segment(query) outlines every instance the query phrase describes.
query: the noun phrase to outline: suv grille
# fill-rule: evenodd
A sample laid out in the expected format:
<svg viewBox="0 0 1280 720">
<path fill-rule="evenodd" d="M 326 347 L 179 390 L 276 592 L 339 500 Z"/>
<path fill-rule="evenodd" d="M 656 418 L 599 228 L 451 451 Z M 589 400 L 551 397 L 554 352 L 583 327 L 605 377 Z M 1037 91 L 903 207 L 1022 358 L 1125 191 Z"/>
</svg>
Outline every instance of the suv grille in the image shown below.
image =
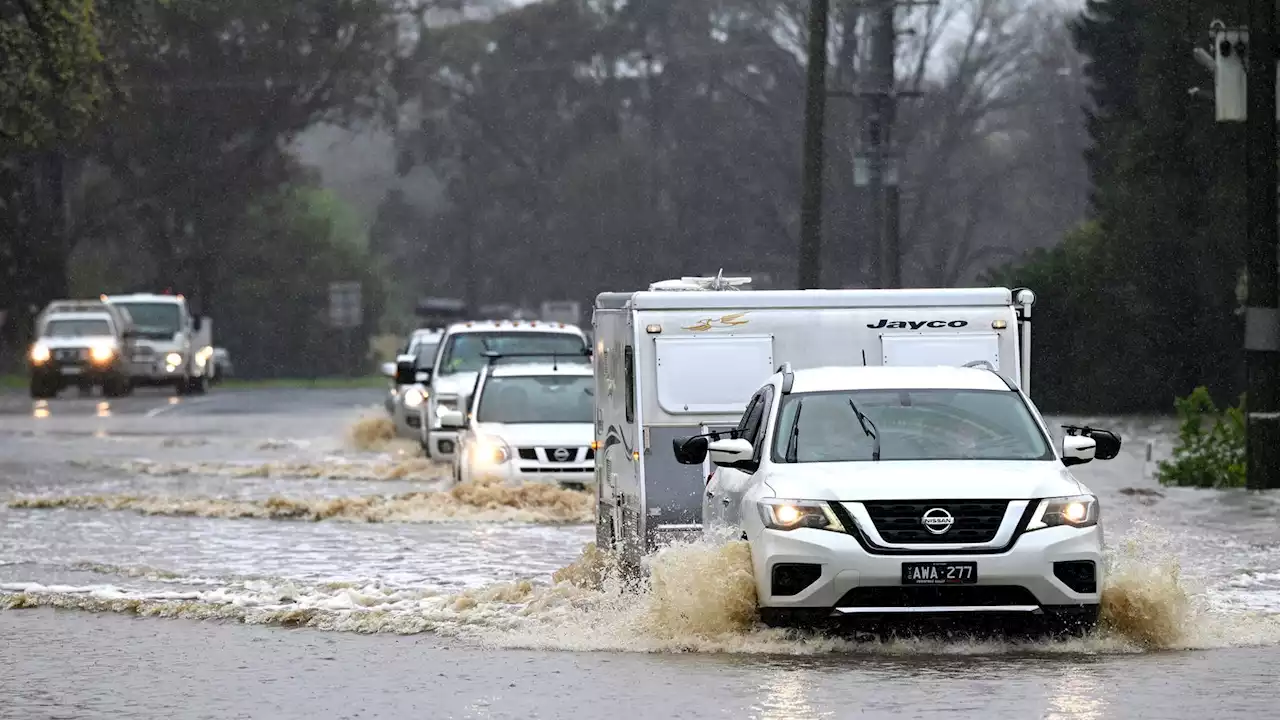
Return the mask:
<svg viewBox="0 0 1280 720">
<path fill-rule="evenodd" d="M 977 606 L 1040 605 L 1035 596 L 1026 587 L 1014 586 L 959 585 L 955 586 L 874 586 L 853 588 L 837 602 L 837 607 L 942 607 Z"/>
<path fill-rule="evenodd" d="M 978 544 L 991 541 L 996 535 L 1008 508 L 1009 501 L 940 501 L 904 502 L 890 501 L 868 502 L 863 503 L 877 531 L 886 542 L 898 544 L 927 543 L 945 543 Z M 936 534 L 927 530 L 922 520 L 926 512 L 938 507 L 950 513 L 953 523 L 946 532 Z"/>
</svg>

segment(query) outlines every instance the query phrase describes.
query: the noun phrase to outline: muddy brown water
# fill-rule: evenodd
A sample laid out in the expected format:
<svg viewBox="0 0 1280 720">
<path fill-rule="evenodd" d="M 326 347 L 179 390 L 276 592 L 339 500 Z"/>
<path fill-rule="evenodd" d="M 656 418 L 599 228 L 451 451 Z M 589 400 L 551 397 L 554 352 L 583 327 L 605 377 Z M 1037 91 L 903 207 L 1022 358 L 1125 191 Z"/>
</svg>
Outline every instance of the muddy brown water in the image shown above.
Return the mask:
<svg viewBox="0 0 1280 720">
<path fill-rule="evenodd" d="M 1082 467 L 1077 474 L 1100 495 L 1115 574 L 1108 592 L 1109 626 L 1095 637 L 1060 643 L 914 640 L 867 644 L 767 631 L 754 626 L 744 547 L 676 547 L 656 560 L 653 589 L 635 596 L 614 586 L 586 587 L 550 579 L 561 568 L 586 566 L 581 554 L 594 533 L 542 494 L 469 494 L 460 502 L 421 501 L 444 488 L 443 475 L 396 441 L 354 439 L 352 428 L 379 412 L 377 391 L 218 392 L 191 402 L 141 395 L 103 407 L 101 399 L 60 399 L 38 406 L 21 397 L 0 396 L 0 699 L 0 717 L 262 718 L 327 717 L 541 718 L 569 717 L 756 718 L 932 717 L 1127 718 L 1270 717 L 1279 698 L 1274 667 L 1280 659 L 1280 500 L 1273 494 L 1159 489 L 1144 461 L 1146 442 L 1167 453 L 1171 423 L 1157 419 L 1111 420 L 1127 441 L 1119 459 Z M 262 508 L 333 507 L 373 496 L 417 498 L 404 512 L 332 513 L 317 520 Z"/>
</svg>

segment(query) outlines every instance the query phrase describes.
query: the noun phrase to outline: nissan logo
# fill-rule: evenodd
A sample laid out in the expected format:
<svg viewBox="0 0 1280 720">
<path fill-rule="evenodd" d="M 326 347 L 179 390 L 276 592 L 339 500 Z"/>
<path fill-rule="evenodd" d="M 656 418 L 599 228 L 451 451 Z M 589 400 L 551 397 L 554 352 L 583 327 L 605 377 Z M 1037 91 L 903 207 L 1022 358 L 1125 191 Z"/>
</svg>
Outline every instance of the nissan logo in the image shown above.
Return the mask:
<svg viewBox="0 0 1280 720">
<path fill-rule="evenodd" d="M 949 531 L 954 522 L 954 519 L 950 512 L 943 508 L 933 508 L 926 511 L 921 518 L 921 522 L 924 527 L 929 533 L 937 535 L 944 534 Z"/>
<path fill-rule="evenodd" d="M 565 448 L 558 448 L 554 450 L 553 455 L 554 459 L 559 462 L 565 462 L 569 460 L 570 456 L 570 451 Z"/>
</svg>

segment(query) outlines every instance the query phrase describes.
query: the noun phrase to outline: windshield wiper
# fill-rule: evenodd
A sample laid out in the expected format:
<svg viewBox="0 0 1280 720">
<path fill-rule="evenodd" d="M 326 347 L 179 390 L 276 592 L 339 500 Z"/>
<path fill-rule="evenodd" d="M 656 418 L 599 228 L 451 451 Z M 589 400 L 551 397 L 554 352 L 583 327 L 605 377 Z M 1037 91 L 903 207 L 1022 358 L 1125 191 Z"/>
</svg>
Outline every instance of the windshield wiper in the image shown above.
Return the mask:
<svg viewBox="0 0 1280 720">
<path fill-rule="evenodd" d="M 876 426 L 873 421 L 861 412 L 850 397 L 847 402 L 855 414 L 865 434 L 873 439 L 874 443 L 872 457 L 873 461 L 879 461 L 881 454 L 881 447 Z"/>
<path fill-rule="evenodd" d="M 789 463 L 797 463 L 797 450 L 799 431 L 799 421 L 803 403 L 803 399 L 799 399 L 797 402 L 796 412 L 785 453 L 784 460 Z"/>
</svg>

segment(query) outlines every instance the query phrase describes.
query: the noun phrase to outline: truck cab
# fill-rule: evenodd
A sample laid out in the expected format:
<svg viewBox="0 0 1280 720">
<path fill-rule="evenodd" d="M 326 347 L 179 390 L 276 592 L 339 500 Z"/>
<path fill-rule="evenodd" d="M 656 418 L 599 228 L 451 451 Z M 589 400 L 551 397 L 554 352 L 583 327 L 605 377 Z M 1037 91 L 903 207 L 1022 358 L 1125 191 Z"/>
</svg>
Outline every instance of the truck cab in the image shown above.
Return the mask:
<svg viewBox="0 0 1280 720">
<path fill-rule="evenodd" d="M 136 329 L 136 346 L 131 361 L 131 377 L 133 385 L 172 386 L 177 394 L 202 394 L 207 391 L 214 373 L 211 319 L 202 317 L 193 317 L 184 295 L 139 293 L 124 295 L 102 296 L 102 301 L 129 312 Z"/>
<path fill-rule="evenodd" d="M 970 366 L 992 369 L 1027 394 L 1030 389 L 1030 311 L 1035 298 L 1031 291 L 989 288 L 882 290 L 743 290 L 750 278 L 688 277 L 654 283 L 647 291 L 599 294 L 593 314 L 596 347 L 597 545 L 618 549 L 628 563 L 670 540 L 702 534 L 702 499 L 712 465 L 681 465 L 671 454 L 672 443 L 678 438 L 737 428 L 753 395 L 784 362 L 798 369 L 828 366 Z"/>
<path fill-rule="evenodd" d="M 589 357 L 590 349 L 583 331 L 576 326 L 564 323 L 512 320 L 456 322 L 447 329 L 441 342 L 427 382 L 427 398 L 420 408 L 422 429 L 421 441 L 427 456 L 444 461 L 451 461 L 457 448 L 458 434 L 456 429 L 441 427 L 440 420 L 443 413 L 467 408 L 480 372 L 488 363 L 487 353 L 495 352 L 505 355 L 536 353 L 544 355 L 561 354 L 567 359 Z"/>
<path fill-rule="evenodd" d="M 118 397 L 131 392 L 129 359 L 134 347 L 135 330 L 128 313 L 97 300 L 59 300 L 51 303 L 36 317 L 35 330 L 36 339 L 29 355 L 31 397 L 39 399 L 53 398 L 64 388 L 76 385 L 85 395 L 95 386 L 101 387 L 104 397 Z"/>
</svg>

